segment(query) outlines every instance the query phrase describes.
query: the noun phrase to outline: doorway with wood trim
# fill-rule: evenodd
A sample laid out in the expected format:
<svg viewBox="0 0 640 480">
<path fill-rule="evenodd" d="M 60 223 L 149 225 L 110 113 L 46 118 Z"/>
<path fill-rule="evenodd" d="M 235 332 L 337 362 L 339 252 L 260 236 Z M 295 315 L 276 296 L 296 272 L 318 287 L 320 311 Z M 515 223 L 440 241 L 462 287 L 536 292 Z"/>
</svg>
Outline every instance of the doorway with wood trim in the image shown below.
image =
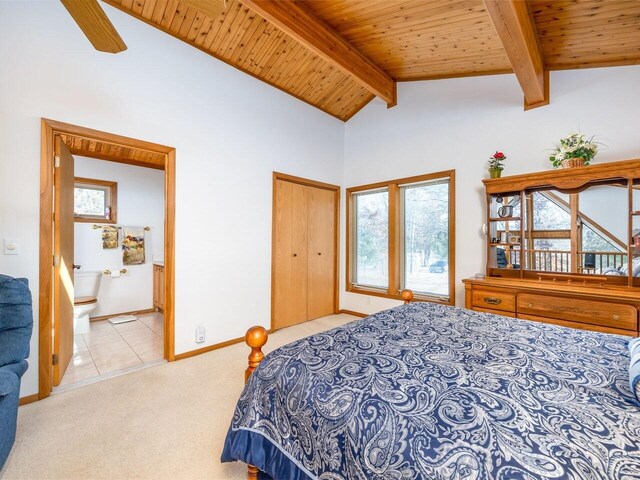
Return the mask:
<svg viewBox="0 0 640 480">
<path fill-rule="evenodd" d="M 274 172 L 273 177 L 272 276 L 272 315 L 271 328 L 275 330 L 318 318 L 338 313 L 338 281 L 339 209 L 340 187 L 316 181 Z"/>
<path fill-rule="evenodd" d="M 161 310 L 164 316 L 160 323 L 154 323 L 155 317 L 135 323 L 157 333 L 157 358 L 161 361 L 174 361 L 174 241 L 175 209 L 175 149 L 170 147 L 46 119 L 42 119 L 41 158 L 39 329 L 39 399 L 49 396 L 54 386 L 59 385 L 72 358 L 77 358 L 78 335 L 73 335 L 80 318 L 74 318 L 74 303 L 77 317 L 84 300 L 74 294 L 74 270 L 80 267 L 74 264 L 74 222 L 96 222 L 85 227 L 97 229 L 96 236 L 102 234 L 102 248 L 119 248 L 122 242 L 122 263 L 138 267 L 153 266 L 153 307 L 143 311 L 121 312 L 129 315 Z M 159 210 L 159 236 L 164 232 L 163 246 L 159 248 L 163 264 L 158 267 L 155 257 L 145 251 L 145 233 L 151 227 L 116 225 L 116 182 L 74 177 L 74 156 L 81 157 L 83 162 L 90 164 L 98 160 L 104 161 L 104 166 L 119 164 L 119 169 L 145 171 L 138 168 L 161 170 L 163 175 L 159 177 L 149 169 L 163 198 L 163 212 Z M 74 191 L 77 197 L 88 192 L 101 200 L 98 208 L 78 213 L 78 198 L 74 201 Z M 101 270 L 92 273 L 117 278 L 121 272 L 128 273 L 126 268 L 119 271 Z M 121 315 L 116 319 L 92 323 L 101 327 L 110 323 L 114 326 L 128 318 Z M 130 338 L 140 339 L 145 332 L 135 331 Z M 126 342 L 127 337 L 114 329 L 114 333 L 118 332 Z M 123 369 L 112 373 L 121 373 L 131 369 Z M 107 238 L 111 232 L 115 238 Z M 95 297 L 87 300 L 95 302 Z"/>
</svg>

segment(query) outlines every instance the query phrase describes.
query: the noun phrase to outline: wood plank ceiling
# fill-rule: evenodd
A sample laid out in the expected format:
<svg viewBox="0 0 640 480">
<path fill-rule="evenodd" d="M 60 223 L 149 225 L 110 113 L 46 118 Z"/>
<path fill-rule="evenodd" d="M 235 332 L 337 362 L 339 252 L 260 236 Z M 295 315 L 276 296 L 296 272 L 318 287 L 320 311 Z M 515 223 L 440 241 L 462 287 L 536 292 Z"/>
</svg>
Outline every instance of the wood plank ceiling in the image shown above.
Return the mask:
<svg viewBox="0 0 640 480">
<path fill-rule="evenodd" d="M 116 143 L 105 142 L 82 136 L 78 136 L 69 134 L 61 134 L 60 137 L 72 154 L 96 159 L 113 161 L 133 165 L 164 170 L 165 160 L 166 155 L 141 148 L 129 148 Z"/>
<path fill-rule="evenodd" d="M 308 0 L 301 3 L 304 8 L 340 35 L 347 42 L 396 81 L 406 81 L 506 73 L 514 71 L 483 0 Z M 169 34 L 344 121 L 350 118 L 374 98 L 373 94 L 358 81 L 236 0 L 229 0 L 225 11 L 216 18 L 210 18 L 200 11 L 178 0 L 102 0 Z M 545 70 L 550 70 L 640 64 L 640 0 L 529 0 L 529 8 L 537 34 Z"/>
</svg>

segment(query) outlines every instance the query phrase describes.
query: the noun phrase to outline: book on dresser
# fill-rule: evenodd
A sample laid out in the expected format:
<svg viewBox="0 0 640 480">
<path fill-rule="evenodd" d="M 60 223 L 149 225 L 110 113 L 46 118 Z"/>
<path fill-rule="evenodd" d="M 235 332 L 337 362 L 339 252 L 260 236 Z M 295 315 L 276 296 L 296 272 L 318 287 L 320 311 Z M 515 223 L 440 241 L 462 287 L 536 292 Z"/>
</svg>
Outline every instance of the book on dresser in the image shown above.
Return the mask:
<svg viewBox="0 0 640 480">
<path fill-rule="evenodd" d="M 640 306 L 640 246 L 635 237 L 640 228 L 640 159 L 484 180 L 486 195 L 486 277 L 464 279 L 466 289 L 465 306 L 469 309 L 583 329 L 639 336 L 638 313 Z"/>
</svg>

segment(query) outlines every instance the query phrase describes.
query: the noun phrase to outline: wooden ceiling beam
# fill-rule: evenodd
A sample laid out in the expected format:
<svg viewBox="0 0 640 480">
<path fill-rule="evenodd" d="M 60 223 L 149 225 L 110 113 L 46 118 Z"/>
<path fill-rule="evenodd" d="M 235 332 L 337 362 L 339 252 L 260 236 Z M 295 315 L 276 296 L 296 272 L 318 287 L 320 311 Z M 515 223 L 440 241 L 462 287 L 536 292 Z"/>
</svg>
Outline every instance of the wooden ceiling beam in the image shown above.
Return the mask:
<svg viewBox="0 0 640 480">
<path fill-rule="evenodd" d="M 292 0 L 283 1 L 263 0 L 242 0 L 242 4 L 251 9 L 300 43 L 355 80 L 368 90 L 385 101 L 389 107 L 395 106 L 397 101 L 396 82 L 385 72 L 361 53 L 334 30 L 310 12 L 299 2 Z"/>
<path fill-rule="evenodd" d="M 525 110 L 549 104 L 549 80 L 548 71 L 545 71 L 542 53 L 538 40 L 534 21 L 526 1 L 522 0 L 483 0 L 488 13 L 494 25 L 520 85 L 523 91 L 525 99 Z"/>
<path fill-rule="evenodd" d="M 186 4 L 200 11 L 209 17 L 213 19 L 217 18 L 226 8 L 226 0 L 181 0 Z"/>
</svg>

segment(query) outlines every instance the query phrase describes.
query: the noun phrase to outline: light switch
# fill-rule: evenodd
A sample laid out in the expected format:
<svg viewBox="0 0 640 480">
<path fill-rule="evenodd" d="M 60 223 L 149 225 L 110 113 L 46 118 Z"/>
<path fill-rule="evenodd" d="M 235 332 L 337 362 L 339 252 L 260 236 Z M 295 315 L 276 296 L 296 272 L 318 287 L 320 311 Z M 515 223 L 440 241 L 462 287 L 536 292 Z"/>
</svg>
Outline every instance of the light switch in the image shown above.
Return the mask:
<svg viewBox="0 0 640 480">
<path fill-rule="evenodd" d="M 20 253 L 19 240 L 20 239 L 12 238 L 5 238 L 4 241 L 4 254 L 7 255 L 17 255 Z"/>
</svg>

